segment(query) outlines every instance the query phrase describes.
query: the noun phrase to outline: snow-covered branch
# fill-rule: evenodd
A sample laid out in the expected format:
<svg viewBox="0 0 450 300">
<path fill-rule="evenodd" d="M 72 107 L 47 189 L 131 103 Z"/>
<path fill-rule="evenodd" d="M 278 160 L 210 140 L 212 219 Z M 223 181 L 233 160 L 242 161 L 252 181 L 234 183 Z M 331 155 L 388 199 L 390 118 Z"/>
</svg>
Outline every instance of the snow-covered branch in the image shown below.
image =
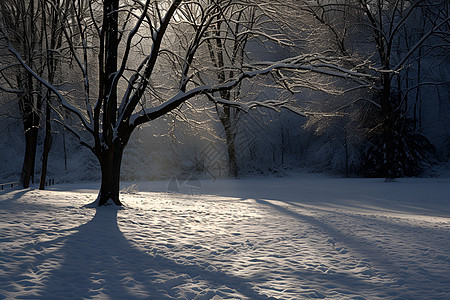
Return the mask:
<svg viewBox="0 0 450 300">
<path fill-rule="evenodd" d="M 305 71 L 309 71 L 334 77 L 363 79 L 372 78 L 370 75 L 346 69 L 330 63 L 328 64 L 322 62 L 323 57 L 315 58 L 320 62 L 315 65 L 311 65 L 311 59 L 305 59 L 309 57 L 301 56 L 287 59 L 277 62 L 261 62 L 250 65 L 248 64 L 244 67 L 251 70 L 242 72 L 236 77 L 225 82 L 214 85 L 205 85 L 194 88 L 186 92 L 181 90 L 169 100 L 157 106 L 141 110 L 138 114 L 133 115 L 130 119 L 131 126 L 135 127 L 139 125 L 155 119 L 173 110 L 186 101 L 196 96 L 203 94 L 211 94 L 226 90 L 230 90 L 238 85 L 244 79 L 267 74 L 279 69 L 296 71 L 300 70 Z M 255 106 L 267 106 L 274 109 L 277 107 L 286 106 L 286 102 L 252 102 L 245 104 L 223 99 L 213 98 L 219 103 L 231 106 L 238 106 L 246 110 Z M 308 65 L 306 63 L 302 60 L 306 60 Z M 298 113 L 302 115 L 307 113 Z"/>
</svg>

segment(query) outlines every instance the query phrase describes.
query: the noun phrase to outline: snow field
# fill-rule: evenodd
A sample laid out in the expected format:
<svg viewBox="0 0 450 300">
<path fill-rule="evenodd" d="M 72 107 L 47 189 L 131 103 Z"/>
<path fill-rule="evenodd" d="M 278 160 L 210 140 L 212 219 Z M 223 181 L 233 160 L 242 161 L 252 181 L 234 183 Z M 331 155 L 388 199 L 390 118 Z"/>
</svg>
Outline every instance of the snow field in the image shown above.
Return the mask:
<svg viewBox="0 0 450 300">
<path fill-rule="evenodd" d="M 201 181 L 201 194 L 179 193 L 166 193 L 168 182 L 150 182 L 124 186 L 122 198 L 126 208 L 119 210 L 109 207 L 90 209 L 81 207 L 95 200 L 97 184 L 59 185 L 49 191 L 27 190 L 11 190 L 0 192 L 0 298 L 37 299 L 248 299 L 450 299 L 450 204 L 448 199 L 450 179 L 403 179 L 396 183 L 385 183 L 377 179 L 351 179 L 295 177 L 278 179 L 269 178 L 214 181 Z"/>
</svg>

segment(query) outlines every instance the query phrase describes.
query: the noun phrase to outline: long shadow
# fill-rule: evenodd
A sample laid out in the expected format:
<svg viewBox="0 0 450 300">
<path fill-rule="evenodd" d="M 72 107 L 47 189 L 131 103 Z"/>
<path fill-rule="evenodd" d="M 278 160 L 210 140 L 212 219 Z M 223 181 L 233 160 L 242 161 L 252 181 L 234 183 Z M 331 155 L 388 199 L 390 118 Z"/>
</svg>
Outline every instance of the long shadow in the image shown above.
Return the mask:
<svg viewBox="0 0 450 300">
<path fill-rule="evenodd" d="M 258 203 L 271 207 L 285 214 L 306 222 L 323 231 L 324 233 L 342 243 L 351 251 L 359 254 L 362 258 L 367 259 L 379 270 L 381 270 L 389 274 L 393 280 L 389 285 L 401 286 L 405 284 L 414 289 L 419 287 L 419 294 L 421 289 L 426 290 L 437 285 L 439 286 L 448 286 L 450 282 L 446 273 L 439 272 L 433 273 L 424 268 L 417 266 L 418 262 L 410 260 L 407 266 L 400 268 L 396 261 L 389 258 L 389 252 L 376 247 L 371 242 L 361 238 L 354 237 L 330 226 L 324 222 L 313 217 L 295 212 L 261 199 L 256 199 Z M 444 258 L 441 260 L 444 264 L 448 264 L 448 258 Z M 406 258 L 409 253 L 404 253 Z M 408 270 L 412 266 L 412 272 Z M 408 296 L 407 298 L 412 298 Z"/>
<path fill-rule="evenodd" d="M 42 287 L 37 297 L 44 299 L 92 298 L 100 295 L 112 298 L 137 298 L 164 299 L 181 297 L 180 292 L 176 287 L 191 279 L 202 280 L 215 287 L 226 286 L 251 299 L 267 299 L 269 298 L 256 292 L 251 284 L 246 279 L 234 276 L 218 271 L 210 271 L 196 265 L 180 264 L 162 256 L 146 254 L 133 246 L 123 235 L 118 226 L 117 219 L 117 211 L 109 208 L 98 208 L 94 218 L 84 225 L 74 229 L 76 232 L 66 237 L 60 249 L 40 258 L 37 264 L 43 264 L 49 261 L 57 262 L 53 271 L 42 280 Z"/>
<path fill-rule="evenodd" d="M 189 264 L 181 264 L 157 254 L 147 254 L 136 248 L 124 236 L 120 230 L 117 221 L 117 210 L 106 207 L 97 209 L 94 217 L 88 222 L 78 227 L 61 230 L 59 233 L 66 232 L 70 234 L 51 240 L 27 245 L 22 250 L 27 253 L 36 250 L 42 250 L 41 254 L 35 255 L 36 260 L 32 263 L 24 262 L 13 278 L 21 278 L 28 275 L 22 271 L 28 269 L 31 264 L 34 274 L 45 273 L 39 285 L 34 288 L 39 292 L 31 294 L 41 299 L 73 299 L 103 297 L 132 299 L 137 298 L 158 299 L 181 298 L 177 286 L 182 284 L 191 279 L 204 281 L 218 289 L 225 286 L 236 291 L 248 299 L 269 299 L 268 297 L 258 293 L 250 282 L 265 281 L 264 276 L 258 279 L 233 276 L 220 271 L 211 271 L 197 265 Z M 305 270 L 299 269 L 293 273 L 306 281 L 317 280 L 323 281 L 330 279 L 337 286 L 355 291 L 373 288 L 373 285 L 349 274 L 324 274 L 318 271 Z M 54 264 L 53 270 L 49 270 L 48 264 Z"/>
<path fill-rule="evenodd" d="M 344 244 L 353 251 L 360 254 L 364 258 L 368 259 L 378 267 L 388 272 L 388 273 L 397 275 L 396 278 L 403 278 L 406 274 L 399 272 L 399 268 L 396 268 L 394 262 L 389 259 L 387 253 L 381 249 L 377 249 L 367 241 L 363 241 L 342 232 L 315 218 L 314 217 L 298 213 L 277 205 L 265 200 L 260 199 L 256 199 L 257 202 L 263 205 L 271 207 L 286 215 L 288 215 L 306 222 L 321 230 L 330 237 Z"/>
<path fill-rule="evenodd" d="M 13 202 L 19 199 L 24 195 L 30 191 L 30 189 L 20 189 L 14 188 L 16 189 L 9 189 L 0 191 L 0 196 L 6 197 L 4 196 L 12 192 L 15 192 L 12 197 L 8 197 L 4 200 L 0 200 L 0 204 L 4 204 Z"/>
<path fill-rule="evenodd" d="M 409 231 L 413 228 L 416 228 L 422 232 L 427 234 L 424 236 L 432 237 L 435 235 L 436 229 L 432 229 L 426 228 L 417 224 L 402 225 L 402 223 L 396 223 L 388 222 L 388 219 L 384 220 L 379 218 L 374 215 L 365 215 L 363 216 L 359 214 L 351 213 L 340 210 L 338 215 L 344 215 L 349 218 L 361 220 L 370 220 L 371 223 L 374 223 L 400 231 Z M 312 208 L 303 205 L 297 202 L 291 201 L 282 201 L 292 206 L 308 210 Z M 314 211 L 320 211 L 326 213 L 332 213 L 332 211 L 318 207 L 314 207 Z"/>
</svg>

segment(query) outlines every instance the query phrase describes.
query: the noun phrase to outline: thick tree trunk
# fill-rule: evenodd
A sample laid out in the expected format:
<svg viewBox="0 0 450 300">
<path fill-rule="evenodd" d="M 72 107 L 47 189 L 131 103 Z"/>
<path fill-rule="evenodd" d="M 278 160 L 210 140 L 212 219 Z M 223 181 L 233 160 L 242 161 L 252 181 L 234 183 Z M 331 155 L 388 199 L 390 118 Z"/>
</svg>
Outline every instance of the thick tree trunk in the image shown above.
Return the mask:
<svg viewBox="0 0 450 300">
<path fill-rule="evenodd" d="M 102 134 L 97 136 L 94 152 L 98 159 L 101 167 L 102 179 L 101 185 L 98 197 L 95 203 L 99 206 L 110 204 L 111 202 L 118 206 L 123 205 L 119 199 L 120 179 L 120 171 L 124 147 L 128 141 L 129 135 L 126 137 L 120 133 L 113 130 L 117 116 L 117 86 L 114 80 L 117 70 L 117 60 L 119 39 L 118 38 L 118 16 L 119 0 L 105 0 L 103 3 L 103 24 L 100 45 L 99 61 L 100 67 L 100 77 L 99 88 L 103 111 L 102 124 L 97 124 L 95 129 L 96 133 L 100 132 L 99 126 L 102 126 Z M 94 113 L 97 114 L 96 119 L 100 120 L 100 109 Z"/>
<path fill-rule="evenodd" d="M 98 205 L 100 206 L 109 204 L 111 200 L 116 206 L 121 206 L 122 204 L 119 198 L 120 184 L 120 171 L 124 147 L 124 145 L 119 144 L 112 146 L 108 149 L 97 155 L 100 163 L 101 168 L 102 178 L 101 185 L 97 201 Z"/>
</svg>

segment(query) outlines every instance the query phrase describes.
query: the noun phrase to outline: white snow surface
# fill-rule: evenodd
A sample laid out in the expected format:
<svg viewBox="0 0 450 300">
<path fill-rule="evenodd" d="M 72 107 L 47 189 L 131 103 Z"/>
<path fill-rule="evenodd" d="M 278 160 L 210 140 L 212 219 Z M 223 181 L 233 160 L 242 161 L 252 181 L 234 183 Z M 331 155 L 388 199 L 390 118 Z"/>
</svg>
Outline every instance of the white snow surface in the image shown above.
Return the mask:
<svg viewBox="0 0 450 300">
<path fill-rule="evenodd" d="M 56 185 L 46 191 L 13 189 L 0 191 L 0 299 L 309 299 L 450 299 L 450 178 L 403 179 L 387 184 L 381 179 L 348 179 L 301 175 L 285 178 L 253 178 L 230 180 L 176 182 L 179 193 L 171 193 L 174 182 L 123 183 L 121 198 L 125 205 L 124 210 L 111 207 L 82 208 L 97 197 L 98 183 Z"/>
</svg>

